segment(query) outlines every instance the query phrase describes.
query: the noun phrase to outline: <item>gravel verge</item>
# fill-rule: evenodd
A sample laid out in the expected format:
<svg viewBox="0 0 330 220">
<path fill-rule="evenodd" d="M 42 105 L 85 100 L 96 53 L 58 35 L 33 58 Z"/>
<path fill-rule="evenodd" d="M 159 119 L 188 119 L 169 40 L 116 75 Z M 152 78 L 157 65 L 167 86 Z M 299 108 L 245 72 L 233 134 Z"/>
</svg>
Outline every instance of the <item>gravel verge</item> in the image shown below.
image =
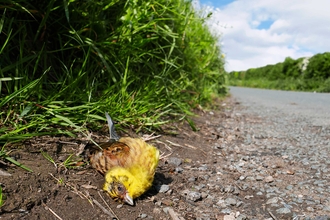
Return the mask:
<svg viewBox="0 0 330 220">
<path fill-rule="evenodd" d="M 204 122 L 206 127 L 201 130 L 209 139 L 212 155 L 208 162 L 193 161 L 191 165 L 180 165 L 174 162 L 177 158 L 169 159 L 169 163 L 176 166 L 175 171 L 190 176 L 182 188 L 175 187 L 186 202 L 184 211 L 180 215 L 189 220 L 189 212 L 192 219 L 286 219 L 325 220 L 330 219 L 330 162 L 329 158 L 330 144 L 330 126 L 314 126 L 307 118 L 303 118 L 296 114 L 287 114 L 275 108 L 256 108 L 242 105 L 233 99 L 231 102 L 223 105 L 224 109 L 222 117 L 212 112 L 206 112 L 213 116 Z M 175 195 L 172 201 L 180 201 Z"/>
</svg>

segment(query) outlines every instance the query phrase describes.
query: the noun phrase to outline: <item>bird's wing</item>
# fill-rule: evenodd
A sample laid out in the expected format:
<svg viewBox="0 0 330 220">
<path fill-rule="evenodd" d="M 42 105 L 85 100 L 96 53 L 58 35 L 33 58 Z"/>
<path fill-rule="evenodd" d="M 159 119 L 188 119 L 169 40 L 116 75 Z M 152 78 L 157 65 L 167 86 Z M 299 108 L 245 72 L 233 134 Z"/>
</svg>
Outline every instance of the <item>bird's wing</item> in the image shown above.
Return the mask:
<svg viewBox="0 0 330 220">
<path fill-rule="evenodd" d="M 115 129 L 114 124 L 110 116 L 106 111 L 105 113 L 107 120 L 108 126 L 109 128 L 110 140 L 112 139 L 116 141 L 118 141 L 120 138 L 118 134 L 116 133 Z"/>
<path fill-rule="evenodd" d="M 126 145 L 127 144 L 120 142 L 116 142 L 112 143 L 110 142 L 106 142 L 108 143 L 104 143 L 100 144 L 100 147 L 104 150 L 100 150 L 93 153 L 90 157 L 90 159 L 91 165 L 101 173 L 104 174 L 109 170 L 114 167 L 120 166 L 125 168 L 125 167 L 129 166 L 130 157 L 131 153 L 130 147 Z"/>
<path fill-rule="evenodd" d="M 109 170 L 115 167 L 121 167 L 130 170 L 134 173 L 142 172 L 141 175 L 153 175 L 157 166 L 159 157 L 159 152 L 156 148 L 151 145 L 147 144 L 144 140 L 136 138 L 122 137 L 119 141 L 115 142 L 109 142 L 100 144 L 101 150 L 95 151 L 90 157 L 91 165 L 101 173 L 104 174 Z"/>
</svg>

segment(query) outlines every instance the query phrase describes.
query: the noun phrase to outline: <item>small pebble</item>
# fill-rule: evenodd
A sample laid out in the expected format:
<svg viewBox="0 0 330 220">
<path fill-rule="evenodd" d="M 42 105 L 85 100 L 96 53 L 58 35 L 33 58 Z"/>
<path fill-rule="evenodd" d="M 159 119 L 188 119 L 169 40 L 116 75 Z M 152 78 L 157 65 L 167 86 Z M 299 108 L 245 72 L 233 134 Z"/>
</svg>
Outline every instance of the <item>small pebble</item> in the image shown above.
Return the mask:
<svg viewBox="0 0 330 220">
<path fill-rule="evenodd" d="M 240 207 L 243 203 L 242 201 L 238 201 L 236 204 L 236 207 Z"/>
<path fill-rule="evenodd" d="M 191 177 L 187 179 L 189 180 L 187 181 L 191 182 L 195 182 L 197 178 L 195 177 Z"/>
<path fill-rule="evenodd" d="M 293 186 L 291 185 L 289 185 L 287 186 L 286 187 L 287 190 L 292 190 L 293 188 Z"/>
<path fill-rule="evenodd" d="M 172 157 L 168 158 L 167 162 L 170 164 L 177 166 L 177 167 L 181 165 L 182 163 L 182 159 L 175 157 Z"/>
<path fill-rule="evenodd" d="M 274 178 L 271 176 L 267 176 L 265 179 L 266 184 L 267 183 L 270 183 L 274 181 Z"/>
<path fill-rule="evenodd" d="M 166 207 L 162 209 L 164 210 L 163 211 L 167 214 L 168 214 L 168 209 L 169 211 L 170 207 Z"/>
<path fill-rule="evenodd" d="M 238 220 L 247 220 L 248 219 L 246 215 L 242 214 L 241 214 L 235 219 Z"/>
<path fill-rule="evenodd" d="M 225 214 L 230 214 L 231 212 L 231 210 L 227 208 L 228 209 L 222 209 L 221 212 Z"/>
<path fill-rule="evenodd" d="M 277 197 L 273 197 L 275 198 L 272 198 L 268 200 L 267 200 L 266 204 L 271 204 L 278 203 L 279 198 Z"/>
<path fill-rule="evenodd" d="M 154 208 L 153 211 L 154 214 L 160 214 L 161 213 L 161 209 L 157 208 Z"/>
<path fill-rule="evenodd" d="M 225 215 L 223 218 L 223 220 L 235 220 L 236 219 L 235 216 L 229 215 Z"/>
<path fill-rule="evenodd" d="M 200 167 L 197 169 L 200 171 L 206 171 L 208 169 L 206 165 L 204 165 Z"/>
<path fill-rule="evenodd" d="M 279 214 L 286 214 L 291 213 L 291 210 L 287 208 L 279 208 L 281 209 L 277 209 L 276 212 Z"/>
<path fill-rule="evenodd" d="M 142 218 L 142 219 L 147 217 L 149 215 L 142 213 L 140 214 L 140 218 Z"/>
<path fill-rule="evenodd" d="M 159 193 L 165 193 L 170 189 L 169 185 L 168 185 L 162 184 L 164 185 L 156 186 L 156 187 Z"/>
<path fill-rule="evenodd" d="M 183 172 L 183 168 L 179 167 L 176 167 L 175 170 L 176 173 L 182 173 Z"/>
<path fill-rule="evenodd" d="M 228 198 L 226 199 L 225 200 L 226 204 L 234 206 L 235 204 L 236 206 L 237 200 L 233 198 Z"/>
<path fill-rule="evenodd" d="M 202 191 L 201 196 L 203 199 L 208 197 L 208 194 L 204 192 L 203 193 Z"/>
<path fill-rule="evenodd" d="M 310 207 L 305 208 L 308 210 L 306 211 L 313 212 L 314 212 L 314 208 Z"/>
</svg>

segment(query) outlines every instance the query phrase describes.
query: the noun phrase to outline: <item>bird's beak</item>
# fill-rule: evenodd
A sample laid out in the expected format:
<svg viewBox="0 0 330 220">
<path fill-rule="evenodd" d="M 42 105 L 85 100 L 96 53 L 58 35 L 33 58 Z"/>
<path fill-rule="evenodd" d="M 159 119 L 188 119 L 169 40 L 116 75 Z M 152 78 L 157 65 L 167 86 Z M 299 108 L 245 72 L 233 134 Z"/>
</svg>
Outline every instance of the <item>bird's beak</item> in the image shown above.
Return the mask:
<svg viewBox="0 0 330 220">
<path fill-rule="evenodd" d="M 127 193 L 126 193 L 123 199 L 124 202 L 128 204 L 133 206 L 134 204 L 134 202 L 131 196 Z"/>
</svg>

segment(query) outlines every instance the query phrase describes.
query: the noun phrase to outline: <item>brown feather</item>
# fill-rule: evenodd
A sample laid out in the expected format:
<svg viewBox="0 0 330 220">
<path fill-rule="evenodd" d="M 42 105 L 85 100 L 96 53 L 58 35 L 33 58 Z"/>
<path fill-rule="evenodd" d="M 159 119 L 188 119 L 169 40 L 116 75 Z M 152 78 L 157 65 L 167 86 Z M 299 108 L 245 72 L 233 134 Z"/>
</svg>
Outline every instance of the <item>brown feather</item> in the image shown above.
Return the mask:
<svg viewBox="0 0 330 220">
<path fill-rule="evenodd" d="M 146 144 L 143 140 L 136 138 L 124 137 L 119 139 L 119 141 L 115 142 L 108 142 L 100 144 L 101 150 L 98 149 L 91 153 L 90 158 L 90 162 L 93 168 L 94 168 L 104 175 L 107 171 L 114 167 L 120 166 L 121 167 L 127 168 L 134 164 L 136 164 L 140 161 L 148 162 L 150 159 L 145 157 L 149 155 L 143 154 L 145 145 Z"/>
</svg>

